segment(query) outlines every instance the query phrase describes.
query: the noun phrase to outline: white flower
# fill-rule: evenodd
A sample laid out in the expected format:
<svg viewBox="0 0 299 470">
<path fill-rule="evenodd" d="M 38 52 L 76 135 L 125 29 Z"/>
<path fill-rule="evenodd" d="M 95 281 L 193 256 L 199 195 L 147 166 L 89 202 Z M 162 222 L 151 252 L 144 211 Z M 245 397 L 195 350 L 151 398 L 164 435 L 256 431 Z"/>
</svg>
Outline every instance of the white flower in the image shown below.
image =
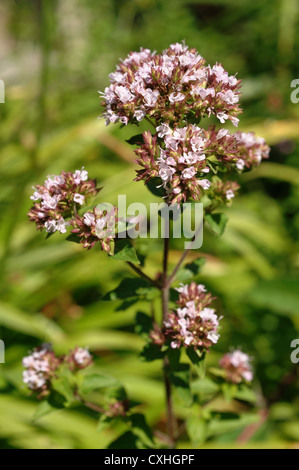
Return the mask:
<svg viewBox="0 0 299 470">
<path fill-rule="evenodd" d="M 58 186 L 63 184 L 64 182 L 64 177 L 61 175 L 51 175 L 53 176 L 48 176 L 45 182 L 45 186 L 48 190 L 52 189 L 53 186 Z"/>
<path fill-rule="evenodd" d="M 67 229 L 65 228 L 70 224 L 67 222 L 62 218 L 61 218 L 57 221 L 56 226 L 56 230 L 57 230 L 61 233 L 66 233 Z"/>
<path fill-rule="evenodd" d="M 48 233 L 52 233 L 56 231 L 57 229 L 57 222 L 55 220 L 51 219 L 50 219 L 46 221 L 44 225 L 45 228 Z"/>
<path fill-rule="evenodd" d="M 33 195 L 30 198 L 31 200 L 36 201 L 42 198 L 44 196 L 37 191 L 34 191 Z M 34 186 L 33 189 L 35 189 Z"/>
<path fill-rule="evenodd" d="M 249 356 L 245 353 L 239 350 L 236 350 L 229 354 L 229 356 L 231 364 L 235 367 L 246 366 L 248 366 L 249 362 Z"/>
<path fill-rule="evenodd" d="M 49 196 L 51 195 L 47 193 L 45 193 L 42 200 L 41 205 L 44 209 L 56 209 L 58 203 L 60 199 L 60 195 Z"/>
<path fill-rule="evenodd" d="M 235 117 L 236 116 L 231 116 L 230 119 L 232 123 L 235 127 L 238 127 L 239 122 L 239 118 Z"/>
<path fill-rule="evenodd" d="M 46 381 L 41 373 L 38 373 L 32 370 L 26 370 L 24 371 L 23 372 L 23 382 L 28 385 L 29 389 L 35 390 L 41 388 L 44 384 L 45 386 Z"/>
<path fill-rule="evenodd" d="M 228 115 L 227 114 L 223 112 L 220 112 L 216 115 L 217 117 L 223 125 L 223 123 L 226 123 L 224 122 L 228 119 Z"/>
<path fill-rule="evenodd" d="M 97 219 L 95 226 L 98 230 L 102 230 L 105 226 L 107 222 L 105 217 L 104 217 Z"/>
<path fill-rule="evenodd" d="M 207 291 L 206 287 L 202 284 L 198 284 L 197 287 L 197 288 L 199 294 L 203 292 L 206 292 Z"/>
<path fill-rule="evenodd" d="M 227 103 L 232 105 L 237 103 L 239 101 L 239 97 L 231 90 L 228 90 L 224 93 L 218 93 L 218 95 L 221 99 L 223 101 Z"/>
<path fill-rule="evenodd" d="M 242 374 L 243 378 L 248 382 L 252 381 L 253 379 L 253 375 L 252 371 L 243 371 Z"/>
<path fill-rule="evenodd" d="M 95 218 L 94 214 L 90 213 L 91 212 L 86 212 L 83 217 L 83 221 L 86 226 L 90 226 L 95 224 Z"/>
<path fill-rule="evenodd" d="M 176 166 L 176 162 L 174 158 L 172 157 L 167 157 L 165 162 L 167 163 L 165 164 L 172 166 Z"/>
<path fill-rule="evenodd" d="M 159 95 L 160 94 L 158 90 L 154 90 L 154 91 L 149 88 L 145 90 L 147 91 L 146 92 L 144 96 L 145 104 L 150 107 L 154 107 L 158 99 Z"/>
<path fill-rule="evenodd" d="M 178 102 L 184 100 L 185 96 L 183 93 L 179 92 L 174 92 L 169 95 L 169 101 L 172 103 Z"/>
<path fill-rule="evenodd" d="M 77 204 L 83 205 L 85 200 L 85 196 L 78 193 L 75 193 L 73 198 L 74 202 L 79 203 Z"/>
<path fill-rule="evenodd" d="M 187 283 L 185 286 L 182 282 L 179 287 L 175 288 L 176 291 L 183 294 L 188 295 L 188 287 Z"/>
<path fill-rule="evenodd" d="M 222 138 L 228 134 L 230 132 L 226 129 L 220 129 L 217 134 L 217 138 L 218 140 Z"/>
<path fill-rule="evenodd" d="M 196 174 L 196 170 L 195 168 L 191 166 L 191 167 L 184 169 L 181 174 L 182 174 L 183 179 L 190 179 Z"/>
<path fill-rule="evenodd" d="M 211 185 L 211 182 L 210 181 L 206 179 L 201 179 L 203 180 L 198 180 L 198 183 L 201 187 L 202 185 L 202 188 L 206 190 L 207 188 L 208 190 Z"/>
<path fill-rule="evenodd" d="M 226 198 L 229 200 L 235 197 L 235 195 L 233 191 L 231 190 L 227 190 L 226 193 Z"/>
<path fill-rule="evenodd" d="M 88 350 L 83 348 L 79 348 L 75 351 L 74 355 L 74 359 L 77 364 L 81 365 L 90 360 L 91 358 L 91 356 Z"/>
<path fill-rule="evenodd" d="M 236 163 L 237 170 L 238 168 L 241 172 L 244 169 L 245 165 L 245 164 L 244 160 L 240 159 L 238 159 Z"/>
<path fill-rule="evenodd" d="M 121 85 L 115 87 L 115 92 L 118 97 L 124 104 L 134 99 L 134 95 L 130 92 L 126 86 L 121 86 Z"/>
<path fill-rule="evenodd" d="M 160 126 L 156 127 L 156 131 L 158 132 L 158 137 L 163 138 L 168 135 L 171 135 L 172 133 L 172 131 L 168 124 L 162 123 Z"/>
<path fill-rule="evenodd" d="M 88 178 L 88 173 L 85 169 L 84 171 L 84 167 L 82 167 L 81 171 L 77 169 L 73 175 L 75 184 L 79 185 L 82 181 L 86 181 Z"/>
<path fill-rule="evenodd" d="M 146 114 L 145 110 L 141 109 L 137 109 L 134 113 L 134 117 L 135 117 L 137 121 L 141 121 L 144 117 Z"/>
<path fill-rule="evenodd" d="M 166 164 L 164 160 L 161 158 L 157 161 L 159 161 L 159 176 L 160 176 L 162 180 L 164 185 L 171 180 L 174 173 L 175 173 L 175 169 L 172 167 Z"/>
<path fill-rule="evenodd" d="M 200 317 L 205 321 L 209 320 L 210 321 L 217 326 L 219 325 L 219 323 L 217 315 L 215 314 L 215 310 L 211 308 L 205 307 L 200 313 Z"/>
</svg>

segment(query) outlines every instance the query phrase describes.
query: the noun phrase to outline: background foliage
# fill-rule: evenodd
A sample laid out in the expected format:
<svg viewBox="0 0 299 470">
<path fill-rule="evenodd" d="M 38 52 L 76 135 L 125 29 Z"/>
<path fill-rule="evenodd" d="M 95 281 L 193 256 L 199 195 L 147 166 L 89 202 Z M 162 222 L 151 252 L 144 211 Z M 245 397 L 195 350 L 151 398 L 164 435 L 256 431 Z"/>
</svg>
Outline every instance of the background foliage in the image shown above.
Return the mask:
<svg viewBox="0 0 299 470">
<path fill-rule="evenodd" d="M 1 365 L 0 388 L 0 447 L 8 448 L 103 448 L 116 436 L 115 431 L 108 428 L 96 433 L 96 413 L 82 409 L 59 411 L 37 421 L 32 420 L 37 403 L 27 392 L 21 381 L 21 360 L 28 350 L 44 342 L 51 342 L 57 352 L 62 354 L 75 345 L 89 346 L 96 358 L 96 368 L 113 375 L 124 383 L 132 400 L 138 401 L 150 424 L 164 423 L 164 398 L 158 362 L 145 363 L 136 358 L 144 342 L 134 332 L 134 318 L 137 310 L 148 313 L 149 305 L 144 300 L 125 309 L 122 300 L 106 301 L 101 298 L 131 274 L 121 261 L 110 260 L 104 252 L 84 251 L 79 245 L 68 243 L 58 234 L 47 240 L 28 223 L 26 213 L 30 206 L 31 186 L 53 173 L 84 167 L 104 188 L 100 194 L 101 200 L 117 204 L 117 194 L 126 194 L 128 203 L 138 201 L 147 204 L 156 200 L 141 183 L 134 183 L 134 153 L 125 142 L 133 133 L 133 129 L 108 126 L 98 119 L 100 112 L 97 90 L 103 90 L 119 58 L 141 46 L 161 51 L 171 43 L 185 39 L 188 45 L 195 48 L 212 64 L 219 60 L 231 75 L 237 71 L 243 83 L 241 130 L 254 130 L 272 145 L 270 160 L 251 173 L 240 178 L 243 190 L 229 211 L 229 222 L 221 240 L 205 231 L 203 248 L 188 258 L 202 256 L 206 262 L 197 280 L 204 283 L 218 298 L 218 309 L 223 315 L 221 339 L 208 357 L 208 366 L 216 366 L 220 357 L 233 344 L 253 356 L 256 375 L 254 386 L 259 398 L 250 412 L 238 420 L 238 412 L 244 405 L 239 401 L 217 401 L 214 420 L 208 429 L 200 428 L 197 442 L 204 447 L 297 447 L 299 440 L 298 366 L 290 361 L 290 342 L 298 336 L 299 316 L 299 264 L 298 245 L 299 223 L 299 165 L 298 152 L 299 104 L 292 104 L 290 82 L 298 77 L 299 9 L 297 0 L 262 0 L 258 2 L 230 0 L 171 0 L 33 0 L 13 1 L 3 0 L 1 4 L 1 77 L 6 83 L 6 103 L 0 105 L 1 172 L 0 177 L 0 274 L 1 278 L 0 335 L 6 346 L 6 363 Z M 151 250 L 145 268 L 153 276 L 161 264 L 161 243 L 157 240 L 149 244 L 144 240 L 139 243 L 139 251 Z M 178 259 L 181 242 L 174 239 L 171 243 L 170 261 L 173 265 Z M 177 409 L 180 417 L 185 418 L 189 412 L 178 400 Z M 200 393 L 209 395 L 209 381 L 205 381 Z M 187 437 L 182 448 L 192 447 Z M 225 417 L 220 426 L 218 422 L 220 416 Z"/>
</svg>

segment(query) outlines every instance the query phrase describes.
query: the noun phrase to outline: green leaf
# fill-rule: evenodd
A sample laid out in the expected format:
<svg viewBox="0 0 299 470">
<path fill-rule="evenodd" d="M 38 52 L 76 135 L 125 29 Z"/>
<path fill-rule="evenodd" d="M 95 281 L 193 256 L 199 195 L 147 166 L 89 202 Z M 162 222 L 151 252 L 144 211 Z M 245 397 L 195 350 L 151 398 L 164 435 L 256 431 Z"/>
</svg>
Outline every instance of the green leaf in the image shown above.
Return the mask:
<svg viewBox="0 0 299 470">
<path fill-rule="evenodd" d="M 35 422 L 41 418 L 57 410 L 62 408 L 62 406 L 53 406 L 48 400 L 44 400 L 40 403 L 39 403 L 32 417 L 32 421 Z"/>
<path fill-rule="evenodd" d="M 80 238 L 76 233 L 72 233 L 68 235 L 65 240 L 68 241 L 78 243 L 80 243 Z"/>
<path fill-rule="evenodd" d="M 205 217 L 205 221 L 207 222 L 210 229 L 213 234 L 218 237 L 222 235 L 225 229 L 228 218 L 227 214 L 223 213 L 215 213 L 213 214 L 206 214 Z"/>
<path fill-rule="evenodd" d="M 186 352 L 190 360 L 198 374 L 201 379 L 204 378 L 205 374 L 205 353 L 200 354 L 191 347 L 186 349 Z"/>
<path fill-rule="evenodd" d="M 135 320 L 135 332 L 140 335 L 146 337 L 148 337 L 149 332 L 153 329 L 153 323 L 152 318 L 142 312 L 138 311 L 136 315 Z"/>
<path fill-rule="evenodd" d="M 137 435 L 143 444 L 148 447 L 153 448 L 154 443 L 153 442 L 153 436 L 152 432 L 150 428 L 146 422 L 145 418 L 142 414 L 138 413 L 131 415 L 130 419 L 131 419 L 132 428 L 135 435 Z"/>
<path fill-rule="evenodd" d="M 180 349 L 170 348 L 168 348 L 167 353 L 167 355 L 169 362 L 171 370 L 176 370 L 177 367 L 179 363 L 180 357 L 180 353 L 181 353 Z"/>
<path fill-rule="evenodd" d="M 85 376 L 83 381 L 81 385 L 80 386 L 80 393 L 85 394 L 91 393 L 91 392 L 105 388 L 107 388 L 116 387 L 120 385 L 118 380 L 108 375 L 100 374 L 92 374 Z"/>
<path fill-rule="evenodd" d="M 138 134 L 126 140 L 127 143 L 131 145 L 138 145 L 143 143 L 144 141 L 143 136 L 142 134 Z"/>
<path fill-rule="evenodd" d="M 207 437 L 208 430 L 207 428 L 207 424 L 205 420 L 195 414 L 192 414 L 191 416 L 187 418 L 186 423 L 186 429 L 190 439 L 192 442 L 195 447 L 202 445 L 205 441 Z"/>
<path fill-rule="evenodd" d="M 171 383 L 175 388 L 179 397 L 180 397 L 186 406 L 191 406 L 193 400 L 192 397 L 190 387 L 190 369 L 189 364 L 179 364 L 176 370 L 170 372 L 169 376 Z"/>
<path fill-rule="evenodd" d="M 158 177 L 153 177 L 155 178 L 151 178 L 146 184 L 146 186 L 152 194 L 159 197 L 163 197 L 165 194 L 165 189 L 161 186 L 162 182 L 160 178 Z"/>
<path fill-rule="evenodd" d="M 127 239 L 116 239 L 115 241 L 115 245 L 113 259 L 123 261 L 131 262 L 135 264 L 140 264 L 140 262 L 137 256 L 135 249 L 132 245 L 131 241 Z"/>
<path fill-rule="evenodd" d="M 197 394 L 198 395 L 201 402 L 209 399 L 219 391 L 219 386 L 209 378 L 206 377 L 202 379 L 199 378 L 191 382 L 191 388 L 192 392 Z"/>
<path fill-rule="evenodd" d="M 155 344 L 150 343 L 145 345 L 139 356 L 141 360 L 148 362 L 149 362 L 163 358 L 165 354 L 160 348 L 159 346 Z"/>
<path fill-rule="evenodd" d="M 225 400 L 229 402 L 234 399 L 238 390 L 238 388 L 236 384 L 228 383 L 224 383 L 221 385 L 221 389 Z"/>
<path fill-rule="evenodd" d="M 112 425 L 115 418 L 108 416 L 104 414 L 102 414 L 99 419 L 97 426 L 97 431 L 100 432 L 104 431 L 106 428 Z"/>
<path fill-rule="evenodd" d="M 125 300 L 127 301 L 132 298 L 148 300 L 155 297 L 159 294 L 159 290 L 155 287 L 154 287 L 147 281 L 143 279 L 135 278 L 124 278 L 121 282 L 117 288 L 111 291 L 104 296 L 102 300 Z"/>
<path fill-rule="evenodd" d="M 241 430 L 245 427 L 260 421 L 260 416 L 257 414 L 248 413 L 244 413 L 240 416 L 232 413 L 224 413 L 218 414 L 217 412 L 217 416 L 209 422 L 208 425 L 209 436 L 214 435 L 219 435 L 223 434 L 237 430 Z"/>
<path fill-rule="evenodd" d="M 67 378 L 63 376 L 58 378 L 54 378 L 51 382 L 52 388 L 64 397 L 66 401 L 65 404 L 67 406 L 69 405 L 75 400 L 73 390 Z"/>
<path fill-rule="evenodd" d="M 108 449 L 139 449 L 144 448 L 141 443 L 139 438 L 131 431 L 127 431 L 124 433 L 111 443 L 108 447 Z"/>
<path fill-rule="evenodd" d="M 256 403 L 257 399 L 257 397 L 253 390 L 252 390 L 248 387 L 246 385 L 242 384 L 242 385 L 238 387 L 238 389 L 235 393 L 234 397 L 235 399 L 244 401 L 250 403 Z"/>
<path fill-rule="evenodd" d="M 187 264 L 182 268 L 179 270 L 176 276 L 177 280 L 184 282 L 193 277 L 198 275 L 200 273 L 201 269 L 205 263 L 205 258 L 201 257 L 199 257 L 192 262 Z"/>
</svg>

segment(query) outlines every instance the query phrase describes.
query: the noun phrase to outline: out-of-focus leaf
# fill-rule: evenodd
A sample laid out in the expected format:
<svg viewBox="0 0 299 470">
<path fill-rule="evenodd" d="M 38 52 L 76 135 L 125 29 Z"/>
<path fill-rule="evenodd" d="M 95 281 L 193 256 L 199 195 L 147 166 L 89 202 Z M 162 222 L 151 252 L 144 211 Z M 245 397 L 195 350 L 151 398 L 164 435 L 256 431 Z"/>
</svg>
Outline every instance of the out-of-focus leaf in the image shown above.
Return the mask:
<svg viewBox="0 0 299 470">
<path fill-rule="evenodd" d="M 66 400 L 66 405 L 67 405 L 71 404 L 74 400 L 74 394 L 70 384 L 67 378 L 63 376 L 61 377 L 52 379 L 51 384 L 52 388 L 63 396 Z"/>
<path fill-rule="evenodd" d="M 254 403 L 257 401 L 257 397 L 253 390 L 249 388 L 249 387 L 245 385 L 241 385 L 235 393 L 234 398 L 240 400 L 245 401 L 249 403 Z"/>
<path fill-rule="evenodd" d="M 185 266 L 178 271 L 176 276 L 177 280 L 184 282 L 193 277 L 198 275 L 200 272 L 202 268 L 205 263 L 205 258 L 201 257 L 196 259 L 190 263 L 186 264 Z"/>
<path fill-rule="evenodd" d="M 194 446 L 198 446 L 202 445 L 205 441 L 207 437 L 207 431 L 208 433 L 207 425 L 206 421 L 199 416 L 198 417 L 195 413 L 193 414 L 187 418 L 186 423 L 186 428 L 190 439 Z"/>
<path fill-rule="evenodd" d="M 139 356 L 143 361 L 149 362 L 163 358 L 165 354 L 158 345 L 150 343 L 145 345 Z"/>
<path fill-rule="evenodd" d="M 191 388 L 192 392 L 198 394 L 199 397 L 201 401 L 210 399 L 210 397 L 216 394 L 219 390 L 219 386 L 209 378 L 205 377 L 205 378 L 192 381 L 191 386 Z"/>
<path fill-rule="evenodd" d="M 114 418 L 106 415 L 104 414 L 102 414 L 99 419 L 97 427 L 97 431 L 100 432 L 101 432 L 107 428 L 108 427 L 112 425 L 113 425 Z"/>
<path fill-rule="evenodd" d="M 138 436 L 139 438 L 144 444 L 146 446 L 153 448 L 154 445 L 153 440 L 153 436 L 152 432 L 150 428 L 146 422 L 144 415 L 143 415 L 139 413 L 136 413 L 132 415 L 131 414 L 130 418 L 134 434 Z"/>
<path fill-rule="evenodd" d="M 103 300 L 127 300 L 131 298 L 149 299 L 153 298 L 159 294 L 159 290 L 151 285 L 150 283 L 143 279 L 135 278 L 124 278 L 121 282 L 117 288 L 112 291 L 108 292 L 103 298 Z"/>
<path fill-rule="evenodd" d="M 271 178 L 287 182 L 292 184 L 299 185 L 299 172 L 298 168 L 288 166 L 277 163 L 271 162 L 267 162 L 261 164 L 258 168 L 254 169 L 254 171 L 246 173 L 242 177 L 245 181 L 263 177 L 266 178 Z"/>
<path fill-rule="evenodd" d="M 224 413 L 215 418 L 214 418 L 209 422 L 208 427 L 208 432 L 209 436 L 214 435 L 218 436 L 219 435 L 236 430 L 241 430 L 247 426 L 251 424 L 257 423 L 260 419 L 259 415 L 251 413 L 244 413 L 241 415 L 233 415 L 230 413 Z"/>
<path fill-rule="evenodd" d="M 22 311 L 11 305 L 0 303 L 0 323 L 1 325 L 16 331 L 48 341 L 52 342 L 61 341 L 64 337 L 64 332 L 58 325 L 41 315 L 33 314 L 29 314 Z"/>
<path fill-rule="evenodd" d="M 100 390 L 100 389 L 112 387 L 116 387 L 120 385 L 119 381 L 117 380 L 113 377 L 106 375 L 101 375 L 97 373 L 98 374 L 92 374 L 85 376 L 83 381 L 81 385 L 80 386 L 80 393 L 85 394 L 87 394 L 96 390 Z"/>
<path fill-rule="evenodd" d="M 147 337 L 150 331 L 152 330 L 153 326 L 153 322 L 151 318 L 147 315 L 142 312 L 137 312 L 135 320 L 135 329 L 136 333 L 142 336 Z"/>
<path fill-rule="evenodd" d="M 289 278 L 285 277 L 280 279 L 266 280 L 260 281 L 248 295 L 248 301 L 257 306 L 269 309 L 279 314 L 294 315 L 299 315 L 299 278 Z"/>
<path fill-rule="evenodd" d="M 35 412 L 32 418 L 32 421 L 36 421 L 42 417 L 54 411 L 58 411 L 57 410 L 55 407 L 51 406 L 47 400 L 43 400 L 37 407 Z"/>
<path fill-rule="evenodd" d="M 205 217 L 205 221 L 207 222 L 210 229 L 215 236 L 220 237 L 224 232 L 228 219 L 228 215 L 224 213 L 215 213 L 211 214 L 206 214 Z"/>
</svg>

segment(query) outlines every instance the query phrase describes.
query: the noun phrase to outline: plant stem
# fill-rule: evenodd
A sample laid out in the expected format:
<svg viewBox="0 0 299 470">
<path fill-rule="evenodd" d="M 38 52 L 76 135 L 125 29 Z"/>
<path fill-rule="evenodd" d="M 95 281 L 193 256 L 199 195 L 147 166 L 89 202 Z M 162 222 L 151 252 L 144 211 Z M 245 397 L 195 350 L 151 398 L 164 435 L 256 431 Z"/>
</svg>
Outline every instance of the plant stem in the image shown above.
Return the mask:
<svg viewBox="0 0 299 470">
<path fill-rule="evenodd" d="M 99 413 L 105 413 L 105 410 L 101 407 L 95 404 L 85 400 L 80 396 L 78 392 L 75 391 L 74 395 L 77 400 L 85 406 L 90 409 Z"/>
<path fill-rule="evenodd" d="M 166 398 L 167 416 L 167 430 L 171 442 L 173 447 L 175 443 L 176 422 L 173 408 L 171 390 L 171 384 L 169 378 L 169 360 L 165 355 L 163 362 L 163 374 L 165 389 Z M 168 251 L 169 253 L 169 238 L 165 236 L 164 241 L 163 266 L 163 282 L 161 290 L 162 296 L 162 303 L 163 321 L 166 319 L 168 311 L 169 291 L 169 285 L 167 281 Z"/>
<path fill-rule="evenodd" d="M 168 288 L 169 287 L 170 287 L 172 282 L 174 279 L 177 272 L 188 254 L 190 250 L 188 249 L 184 251 L 178 263 L 173 270 L 167 281 Z"/>
<path fill-rule="evenodd" d="M 137 266 L 131 262 L 127 261 L 127 263 L 131 268 L 136 273 L 142 278 L 146 280 L 150 283 L 159 288 L 161 288 L 160 284 L 156 281 L 148 276 Z"/>
</svg>

